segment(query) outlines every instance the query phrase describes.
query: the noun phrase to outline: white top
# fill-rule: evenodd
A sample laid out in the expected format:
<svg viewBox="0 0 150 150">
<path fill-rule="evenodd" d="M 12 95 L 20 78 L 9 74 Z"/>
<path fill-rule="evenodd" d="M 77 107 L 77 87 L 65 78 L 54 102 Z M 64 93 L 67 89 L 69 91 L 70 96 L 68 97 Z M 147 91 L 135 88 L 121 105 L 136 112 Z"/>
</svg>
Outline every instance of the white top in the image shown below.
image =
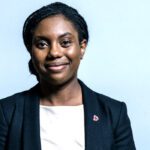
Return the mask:
<svg viewBox="0 0 150 150">
<path fill-rule="evenodd" d="M 41 144 L 42 150 L 84 150 L 85 148 L 84 126 L 84 112 L 83 105 L 73 106 L 46 106 L 40 105 L 40 126 Z"/>
</svg>

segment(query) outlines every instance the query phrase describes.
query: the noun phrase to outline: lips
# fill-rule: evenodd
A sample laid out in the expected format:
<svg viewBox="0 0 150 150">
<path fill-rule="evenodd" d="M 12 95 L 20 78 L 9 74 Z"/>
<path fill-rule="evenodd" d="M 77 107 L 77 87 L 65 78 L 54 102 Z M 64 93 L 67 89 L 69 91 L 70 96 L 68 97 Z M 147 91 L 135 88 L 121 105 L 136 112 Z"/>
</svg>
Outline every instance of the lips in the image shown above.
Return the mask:
<svg viewBox="0 0 150 150">
<path fill-rule="evenodd" d="M 45 65 L 45 68 L 50 71 L 56 73 L 60 72 L 66 68 L 69 64 L 68 62 L 58 62 L 54 63 L 50 63 Z"/>
</svg>

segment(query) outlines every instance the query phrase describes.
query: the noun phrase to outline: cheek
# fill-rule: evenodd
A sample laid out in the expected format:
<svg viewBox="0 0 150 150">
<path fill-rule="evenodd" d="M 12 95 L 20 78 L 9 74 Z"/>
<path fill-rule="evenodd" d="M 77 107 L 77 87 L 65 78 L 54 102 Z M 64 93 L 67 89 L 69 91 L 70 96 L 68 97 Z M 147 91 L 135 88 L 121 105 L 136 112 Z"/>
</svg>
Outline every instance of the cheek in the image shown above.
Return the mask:
<svg viewBox="0 0 150 150">
<path fill-rule="evenodd" d="M 45 58 L 45 55 L 42 53 L 37 52 L 33 51 L 31 57 L 33 64 L 35 67 L 35 68 L 39 69 L 37 68 L 41 68 L 41 66 L 43 66 Z"/>
<path fill-rule="evenodd" d="M 68 58 L 69 56 L 71 60 L 72 58 L 72 61 L 76 60 L 76 61 L 80 59 L 81 57 L 81 50 L 79 46 L 75 46 L 77 47 L 74 47 L 67 52 L 68 56 Z"/>
<path fill-rule="evenodd" d="M 43 61 L 45 57 L 44 53 L 36 50 L 32 50 L 32 52 L 31 56 L 33 61 L 39 62 Z"/>
</svg>

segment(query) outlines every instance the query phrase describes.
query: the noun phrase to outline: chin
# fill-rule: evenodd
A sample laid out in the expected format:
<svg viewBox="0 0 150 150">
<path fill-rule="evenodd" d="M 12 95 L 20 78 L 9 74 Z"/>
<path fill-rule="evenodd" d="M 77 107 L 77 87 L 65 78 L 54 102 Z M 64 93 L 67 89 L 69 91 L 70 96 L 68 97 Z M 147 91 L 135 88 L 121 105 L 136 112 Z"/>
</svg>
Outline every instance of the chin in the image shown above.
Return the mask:
<svg viewBox="0 0 150 150">
<path fill-rule="evenodd" d="M 61 86 L 65 84 L 70 83 L 75 80 L 77 79 L 77 73 L 76 71 L 72 72 L 74 71 L 70 72 L 56 73 L 50 73 L 52 74 L 46 73 L 41 73 L 40 76 L 40 82 L 46 84 L 48 84 L 54 86 Z"/>
<path fill-rule="evenodd" d="M 60 86 L 66 83 L 69 79 L 64 78 L 60 77 L 62 78 L 58 77 L 57 78 L 55 77 L 56 78 L 52 77 L 54 78 L 50 77 L 45 77 L 47 78 L 43 77 L 45 78 L 41 78 L 40 82 L 41 80 L 41 84 L 42 83 L 48 84 L 54 86 Z"/>
</svg>

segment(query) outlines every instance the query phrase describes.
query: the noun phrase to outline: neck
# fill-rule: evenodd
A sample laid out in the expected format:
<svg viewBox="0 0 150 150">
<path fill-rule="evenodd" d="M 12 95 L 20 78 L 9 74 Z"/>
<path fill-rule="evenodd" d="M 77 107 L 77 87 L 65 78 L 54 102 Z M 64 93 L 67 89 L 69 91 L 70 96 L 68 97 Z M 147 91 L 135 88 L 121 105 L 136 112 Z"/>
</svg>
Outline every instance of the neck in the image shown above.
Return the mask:
<svg viewBox="0 0 150 150">
<path fill-rule="evenodd" d="M 48 84 L 44 82 L 42 82 L 40 83 L 41 89 L 41 97 L 40 104 L 43 105 L 51 106 L 64 105 L 73 106 L 77 105 L 81 105 L 82 103 L 82 94 L 80 85 L 77 79 L 74 80 L 69 82 L 62 85 L 54 85 Z"/>
</svg>

